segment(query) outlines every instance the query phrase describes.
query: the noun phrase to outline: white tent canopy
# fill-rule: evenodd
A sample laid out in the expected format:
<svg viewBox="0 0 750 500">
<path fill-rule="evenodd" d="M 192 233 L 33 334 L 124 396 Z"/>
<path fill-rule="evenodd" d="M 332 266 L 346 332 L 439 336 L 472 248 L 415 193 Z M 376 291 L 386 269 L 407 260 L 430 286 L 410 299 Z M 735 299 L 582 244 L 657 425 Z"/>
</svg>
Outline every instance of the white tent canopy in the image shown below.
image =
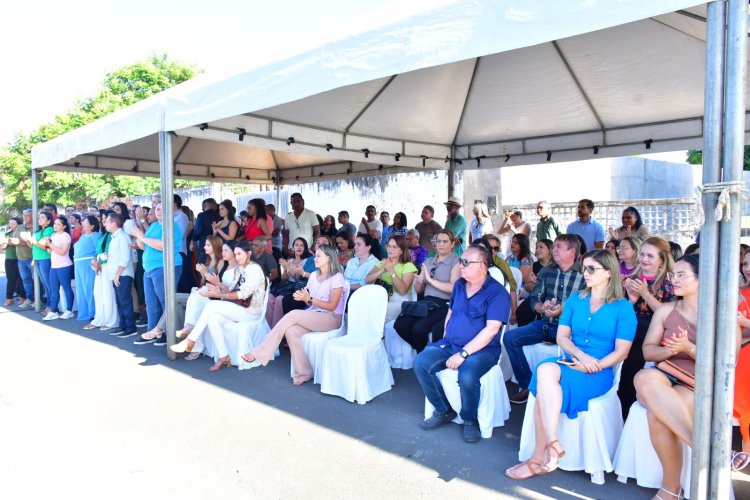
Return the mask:
<svg viewBox="0 0 750 500">
<path fill-rule="evenodd" d="M 705 58 L 705 6 L 695 1 L 666 0 L 521 2 L 515 1 L 451 1 L 395 24 L 332 44 L 291 59 L 226 78 L 199 77 L 33 149 L 33 168 L 159 176 L 159 153 L 156 135 L 161 130 L 174 131 L 174 170 L 177 177 L 253 183 L 292 183 L 427 168 L 447 168 L 455 157 L 457 169 L 567 161 L 701 147 Z"/>
</svg>

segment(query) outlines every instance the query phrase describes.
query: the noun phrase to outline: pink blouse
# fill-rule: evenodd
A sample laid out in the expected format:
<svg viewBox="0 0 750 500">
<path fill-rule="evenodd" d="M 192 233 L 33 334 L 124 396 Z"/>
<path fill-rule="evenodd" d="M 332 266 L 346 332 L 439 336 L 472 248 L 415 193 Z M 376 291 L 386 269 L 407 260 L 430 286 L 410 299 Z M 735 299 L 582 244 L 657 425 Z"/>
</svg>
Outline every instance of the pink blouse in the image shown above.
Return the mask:
<svg viewBox="0 0 750 500">
<path fill-rule="evenodd" d="M 63 255 L 58 254 L 55 250 L 52 250 L 50 255 L 51 261 L 51 267 L 56 269 L 74 265 L 67 252 Z M 70 246 L 72 243 L 71 235 L 65 232 L 61 233 L 56 232 L 49 238 L 54 246 L 60 247 L 66 243 Z"/>
</svg>

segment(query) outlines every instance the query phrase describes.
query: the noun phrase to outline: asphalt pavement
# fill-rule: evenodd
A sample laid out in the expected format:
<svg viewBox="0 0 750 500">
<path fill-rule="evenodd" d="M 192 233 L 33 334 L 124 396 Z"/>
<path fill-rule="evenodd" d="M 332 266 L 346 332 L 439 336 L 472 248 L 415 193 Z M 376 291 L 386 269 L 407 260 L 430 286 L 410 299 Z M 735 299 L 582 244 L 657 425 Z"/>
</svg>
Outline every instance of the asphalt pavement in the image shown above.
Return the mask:
<svg viewBox="0 0 750 500">
<path fill-rule="evenodd" d="M 96 330 L 84 331 L 76 319 L 42 322 L 39 313 L 14 307 L 0 310 L 0 335 L 5 352 L 0 367 L 0 499 L 74 498 L 79 499 L 342 498 L 579 498 L 628 499 L 651 498 L 655 491 L 620 483 L 609 473 L 603 486 L 591 484 L 588 474 L 559 471 L 518 483 L 503 476 L 503 471 L 516 462 L 524 407 L 514 407 L 509 422 L 478 444 L 463 443 L 460 426 L 453 424 L 432 432 L 419 430 L 425 400 L 411 371 L 394 370 L 394 388 L 363 406 L 321 393 L 311 382 L 296 388 L 290 383 L 288 350 L 267 366 L 241 372 L 233 368 L 209 374 L 210 359 L 168 361 L 164 347 L 140 346 Z M 750 476 L 739 474 L 735 481 L 737 498 L 750 498 Z M 5 291 L 4 275 L 0 276 L 0 290 Z"/>
</svg>

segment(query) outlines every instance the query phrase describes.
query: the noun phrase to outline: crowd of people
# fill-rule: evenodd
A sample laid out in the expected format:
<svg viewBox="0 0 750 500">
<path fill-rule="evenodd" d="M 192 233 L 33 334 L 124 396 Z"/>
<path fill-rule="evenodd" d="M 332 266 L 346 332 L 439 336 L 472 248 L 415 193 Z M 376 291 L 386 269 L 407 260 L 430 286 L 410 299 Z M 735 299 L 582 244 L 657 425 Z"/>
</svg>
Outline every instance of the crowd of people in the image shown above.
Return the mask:
<svg viewBox="0 0 750 500">
<path fill-rule="evenodd" d="M 162 199 L 155 194 L 150 207 L 115 203 L 105 209 L 92 206 L 79 211 L 46 203 L 36 215 L 26 209 L 20 218 L 11 219 L 4 242 L 7 285 L 5 306 L 32 307 L 35 271 L 45 305 L 42 312 L 44 322 L 76 317 L 86 330 L 97 330 L 142 344 L 165 345 L 165 252 L 170 253 L 175 267 L 175 289 L 187 295 L 184 321 L 172 349 L 191 361 L 200 357 L 201 335 L 210 335 L 218 353 L 212 372 L 232 365 L 223 332 L 231 324 L 264 319 L 271 331 L 242 357 L 246 362 L 267 364 L 284 340 L 291 352 L 295 386 L 309 381 L 313 374 L 300 340 L 307 332 L 332 330 L 342 323 L 349 297 L 364 285 L 383 286 L 389 295 L 385 319 L 415 351 L 414 372 L 435 412 L 420 425 L 426 430 L 438 428 L 456 417 L 436 377 L 444 369 L 458 370 L 464 441 L 479 441 L 477 413 L 481 377 L 497 364 L 502 351 L 508 357 L 519 387 L 510 403 L 522 404 L 535 395 L 535 447 L 531 458 L 505 471 L 510 478 L 522 479 L 555 471 L 566 450 L 556 434 L 560 413 L 574 419 L 595 398 L 612 388 L 615 369 L 620 369 L 619 395 L 624 419 L 636 400 L 647 410 L 651 439 L 665 473 L 660 498 L 680 498 L 681 443 L 691 444 L 692 406 L 691 382 L 664 368 L 667 363 L 695 375 L 699 244 L 692 245 L 683 252 L 679 245 L 651 235 L 635 206 L 623 210 L 621 227 L 606 229 L 593 218 L 594 203 L 586 198 L 578 203 L 577 218 L 564 229 L 547 200 L 537 203 L 539 219 L 534 232 L 519 210 L 507 210 L 499 227 L 494 228 L 486 204 L 477 201 L 470 224 L 461 214 L 462 200 L 451 196 L 445 204 L 448 216 L 443 225 L 435 220 L 435 208 L 424 206 L 418 223 L 411 229 L 403 211 L 393 215 L 369 205 L 357 227 L 346 210 L 323 218 L 307 208 L 300 192 L 291 196 L 291 211 L 282 219 L 273 206 L 256 197 L 239 214 L 232 201 L 207 198 L 197 216 L 174 195 L 173 248 L 164 248 Z M 750 463 L 750 347 L 744 347 L 739 356 L 735 413 L 740 423 L 743 451 L 733 455 L 734 470 Z M 750 252 L 743 248 L 740 270 L 742 278 L 738 340 L 750 337 Z M 557 344 L 564 354 L 531 367 L 522 348 L 539 343 Z M 500 339 L 503 324 L 511 326 Z"/>
</svg>

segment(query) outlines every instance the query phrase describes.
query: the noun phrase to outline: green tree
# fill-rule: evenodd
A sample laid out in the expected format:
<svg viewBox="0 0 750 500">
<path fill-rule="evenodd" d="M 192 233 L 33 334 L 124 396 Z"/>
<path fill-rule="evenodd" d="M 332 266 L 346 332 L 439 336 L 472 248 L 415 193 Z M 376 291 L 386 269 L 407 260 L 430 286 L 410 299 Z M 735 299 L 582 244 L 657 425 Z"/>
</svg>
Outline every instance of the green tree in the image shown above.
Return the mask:
<svg viewBox="0 0 750 500">
<path fill-rule="evenodd" d="M 50 140 L 120 109 L 192 78 L 198 71 L 191 66 L 169 60 L 165 54 L 158 55 L 154 54 L 147 60 L 120 68 L 106 75 L 99 90 L 94 96 L 78 101 L 68 113 L 56 116 L 52 122 L 42 125 L 30 134 L 18 134 L 13 141 L 0 149 L 0 184 L 3 188 L 4 198 L 2 209 L 5 213 L 31 206 L 31 148 L 37 144 Z M 41 171 L 38 177 L 40 202 L 50 201 L 63 205 L 73 204 L 80 200 L 102 200 L 112 195 L 144 195 L 159 190 L 160 179 L 129 176 L 98 175 L 68 172 Z M 196 183 L 189 181 L 176 181 L 178 187 Z"/>
<path fill-rule="evenodd" d="M 702 164 L 702 150 L 699 149 L 687 150 L 687 159 L 686 161 L 690 164 Z M 743 170 L 747 170 L 750 171 L 750 146 L 745 146 L 744 153 L 744 161 Z"/>
</svg>

